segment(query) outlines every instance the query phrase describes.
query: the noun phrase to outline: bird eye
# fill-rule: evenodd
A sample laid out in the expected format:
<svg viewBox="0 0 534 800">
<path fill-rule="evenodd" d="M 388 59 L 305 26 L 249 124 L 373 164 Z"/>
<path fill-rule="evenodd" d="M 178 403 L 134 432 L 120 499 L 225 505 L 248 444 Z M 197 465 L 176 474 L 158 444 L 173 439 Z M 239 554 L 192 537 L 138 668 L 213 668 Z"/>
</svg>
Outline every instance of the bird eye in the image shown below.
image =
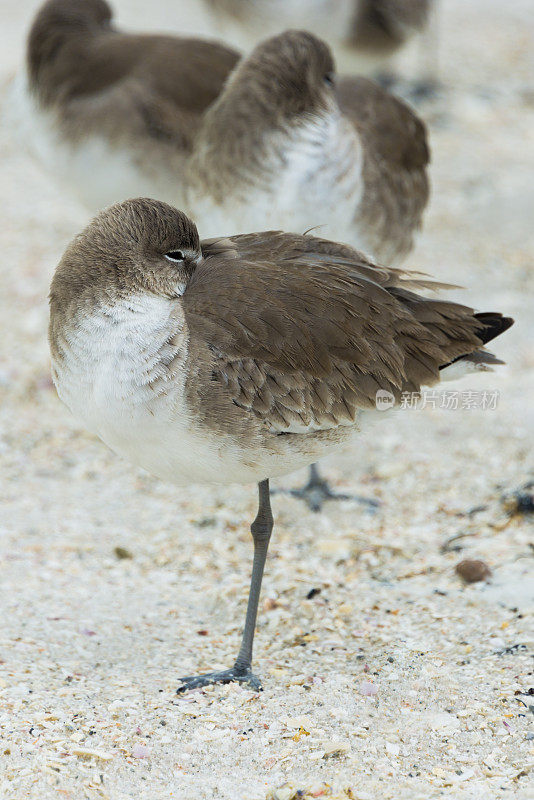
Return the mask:
<svg viewBox="0 0 534 800">
<path fill-rule="evenodd" d="M 334 74 L 333 72 L 329 72 L 324 75 L 324 81 L 329 85 L 333 85 L 334 83 Z"/>
<path fill-rule="evenodd" d="M 177 250 L 175 251 L 171 251 L 165 254 L 165 258 L 172 262 L 179 262 L 184 260 L 185 258 L 184 253 L 181 251 Z"/>
</svg>

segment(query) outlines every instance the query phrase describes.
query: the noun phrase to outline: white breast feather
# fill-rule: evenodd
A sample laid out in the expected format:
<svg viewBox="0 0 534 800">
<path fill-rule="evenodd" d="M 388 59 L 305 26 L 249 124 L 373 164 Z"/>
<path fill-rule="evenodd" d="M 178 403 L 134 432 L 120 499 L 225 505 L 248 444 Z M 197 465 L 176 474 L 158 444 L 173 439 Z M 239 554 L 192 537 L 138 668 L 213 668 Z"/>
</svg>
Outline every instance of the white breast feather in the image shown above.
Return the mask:
<svg viewBox="0 0 534 800">
<path fill-rule="evenodd" d="M 165 298 L 144 294 L 109 306 L 102 305 L 95 313 L 78 317 L 77 324 L 69 330 L 62 344 L 64 357 L 53 364 L 53 375 L 60 397 L 89 430 L 96 434 L 120 455 L 162 477 L 180 482 L 180 469 L 185 472 L 189 466 L 187 454 L 196 453 L 198 461 L 207 456 L 209 445 L 191 441 L 191 426 L 184 395 L 186 361 L 188 349 L 188 334 L 175 312 L 176 303 Z M 174 473 L 170 475 L 171 462 Z"/>
<path fill-rule="evenodd" d="M 361 146 L 353 126 L 337 111 L 305 122 L 288 132 L 270 134 L 265 162 L 266 170 L 259 176 L 251 175 L 251 184 L 245 187 L 229 188 L 222 205 L 216 204 L 204 186 L 193 186 L 188 196 L 192 217 L 202 221 L 202 233 L 207 237 L 270 229 L 278 229 L 300 233 L 315 226 L 320 226 L 317 235 L 349 242 L 355 210 L 361 199 L 363 188 Z"/>
</svg>

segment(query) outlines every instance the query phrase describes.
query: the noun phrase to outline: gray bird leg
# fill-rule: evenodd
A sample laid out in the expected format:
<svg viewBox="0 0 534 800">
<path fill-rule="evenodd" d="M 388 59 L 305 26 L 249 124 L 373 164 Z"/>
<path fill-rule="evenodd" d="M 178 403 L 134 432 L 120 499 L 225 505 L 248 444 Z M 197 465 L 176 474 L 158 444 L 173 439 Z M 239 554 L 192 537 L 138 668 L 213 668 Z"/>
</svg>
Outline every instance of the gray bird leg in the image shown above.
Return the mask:
<svg viewBox="0 0 534 800">
<path fill-rule="evenodd" d="M 295 497 L 304 501 L 312 511 L 317 512 L 321 510 L 324 502 L 328 500 L 352 500 L 366 506 L 371 510 L 375 510 L 379 507 L 380 503 L 376 500 L 360 496 L 333 492 L 330 487 L 327 481 L 321 477 L 316 463 L 310 466 L 309 478 L 308 482 L 302 488 L 286 490 L 282 489 L 277 491 L 288 493 Z"/>
<path fill-rule="evenodd" d="M 240 649 L 233 667 L 227 670 L 186 677 L 180 679 L 181 686 L 177 689 L 177 693 L 211 684 L 235 682 L 244 683 L 257 691 L 261 690 L 261 681 L 251 670 L 253 643 L 260 594 L 264 568 L 273 526 L 273 519 L 270 502 L 269 480 L 267 479 L 258 483 L 259 497 L 259 506 L 257 515 L 251 526 L 254 548 L 253 567 L 244 629 Z"/>
</svg>

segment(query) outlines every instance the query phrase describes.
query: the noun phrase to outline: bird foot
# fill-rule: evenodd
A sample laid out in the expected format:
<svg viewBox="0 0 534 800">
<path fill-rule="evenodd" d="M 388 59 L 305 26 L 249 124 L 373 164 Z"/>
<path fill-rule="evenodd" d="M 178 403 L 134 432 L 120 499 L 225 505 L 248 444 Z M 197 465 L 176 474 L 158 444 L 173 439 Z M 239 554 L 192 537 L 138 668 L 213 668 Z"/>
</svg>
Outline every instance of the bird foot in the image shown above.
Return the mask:
<svg viewBox="0 0 534 800">
<path fill-rule="evenodd" d="M 205 686 L 217 684 L 224 684 L 232 682 L 238 682 L 246 685 L 255 691 L 261 691 L 262 687 L 260 679 L 248 668 L 236 668 L 235 666 L 230 669 L 203 674 L 195 676 L 189 676 L 180 678 L 180 685 L 177 689 L 178 694 L 194 689 L 201 688 Z"/>
<path fill-rule="evenodd" d="M 360 496 L 333 492 L 326 480 L 312 478 L 302 487 L 298 489 L 281 489 L 271 490 L 272 493 L 279 492 L 288 494 L 299 499 L 303 500 L 311 511 L 316 512 L 321 511 L 324 502 L 330 500 L 351 500 L 366 506 L 373 513 L 380 505 L 379 501 L 373 499 Z"/>
</svg>

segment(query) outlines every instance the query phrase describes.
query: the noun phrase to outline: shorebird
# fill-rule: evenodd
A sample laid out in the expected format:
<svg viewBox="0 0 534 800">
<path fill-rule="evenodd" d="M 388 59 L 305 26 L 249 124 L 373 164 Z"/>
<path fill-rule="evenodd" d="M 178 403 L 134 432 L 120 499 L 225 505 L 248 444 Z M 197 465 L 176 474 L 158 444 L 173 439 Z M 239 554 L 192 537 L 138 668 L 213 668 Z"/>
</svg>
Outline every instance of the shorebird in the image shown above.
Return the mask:
<svg viewBox="0 0 534 800">
<path fill-rule="evenodd" d="M 434 0 L 204 0 L 212 11 L 220 30 L 233 41 L 248 50 L 266 36 L 275 35 L 286 29 L 304 27 L 311 32 L 325 39 L 334 50 L 339 61 L 348 72 L 371 75 L 388 63 L 399 50 L 416 35 L 422 33 L 427 25 Z"/>
<path fill-rule="evenodd" d="M 427 172 L 429 153 L 425 126 L 406 104 L 366 78 L 336 77 L 332 53 L 323 41 L 304 31 L 286 31 L 259 44 L 252 53 L 237 64 L 217 100 L 208 109 L 198 132 L 189 164 L 188 206 L 207 226 L 209 235 L 219 235 L 229 224 L 228 234 L 271 227 L 302 231 L 318 226 L 322 235 L 349 243 L 383 263 L 397 263 L 411 250 L 429 195 Z"/>
<path fill-rule="evenodd" d="M 425 127 L 409 107 L 366 78 L 337 78 L 331 51 L 323 41 L 304 31 L 289 31 L 261 43 L 247 58 L 215 42 L 166 36 L 119 33 L 112 24 L 110 8 L 104 0 L 49 0 L 38 13 L 28 38 L 27 61 L 28 86 L 19 94 L 29 123 L 25 134 L 57 177 L 69 183 L 93 212 L 125 197 L 147 194 L 180 206 L 202 222 L 206 235 L 234 234 L 269 227 L 303 231 L 319 225 L 321 234 L 356 246 L 380 262 L 391 264 L 403 258 L 411 248 L 428 199 L 427 163 L 429 159 Z"/>
<path fill-rule="evenodd" d="M 375 413 L 376 392 L 387 392 L 398 401 L 403 391 L 416 391 L 458 372 L 487 368 L 499 361 L 483 346 L 511 326 L 512 320 L 497 313 L 477 313 L 464 305 L 420 296 L 416 289 L 433 285 L 416 274 L 377 266 L 353 248 L 313 236 L 271 231 L 200 241 L 196 226 L 184 213 L 156 200 L 140 199 L 122 202 L 100 213 L 68 247 L 57 268 L 51 284 L 49 336 L 53 377 L 59 396 L 87 427 L 120 455 L 163 479 L 178 483 L 259 483 L 259 509 L 251 528 L 254 546 L 252 577 L 241 648 L 234 665 L 228 670 L 181 679 L 180 690 L 235 680 L 259 689 L 261 683 L 252 671 L 252 649 L 261 583 L 273 523 L 268 479 L 291 472 L 356 439 L 360 426 Z"/>
<path fill-rule="evenodd" d="M 229 74 L 240 58 L 239 53 L 215 41 L 160 35 L 123 34 L 113 26 L 111 8 L 105 0 L 49 0 L 38 10 L 27 40 L 26 74 L 16 85 L 13 94 L 14 115 L 35 153 L 57 178 L 68 185 L 92 212 L 126 197 L 147 193 L 181 205 L 185 203 L 184 171 L 203 114 L 220 93 Z"/>
<path fill-rule="evenodd" d="M 247 59 L 214 42 L 173 37 L 133 35 L 116 32 L 111 23 L 111 8 L 102 0 L 49 0 L 38 13 L 29 36 L 27 57 L 30 95 L 34 101 L 28 119 L 42 123 L 27 132 L 56 176 L 63 177 L 93 211 L 125 197 L 146 194 L 185 208 L 195 218 L 201 220 L 206 235 L 234 234 L 268 227 L 304 231 L 317 226 L 322 235 L 352 244 L 381 263 L 397 264 L 410 252 L 429 197 L 427 170 L 429 155 L 425 126 L 408 106 L 367 78 L 336 77 L 331 51 L 323 41 L 304 31 L 289 31 L 260 43 Z M 313 466 L 306 486 L 290 491 L 316 512 L 327 499 L 353 499 L 374 507 L 374 500 L 334 493 Z"/>
</svg>

